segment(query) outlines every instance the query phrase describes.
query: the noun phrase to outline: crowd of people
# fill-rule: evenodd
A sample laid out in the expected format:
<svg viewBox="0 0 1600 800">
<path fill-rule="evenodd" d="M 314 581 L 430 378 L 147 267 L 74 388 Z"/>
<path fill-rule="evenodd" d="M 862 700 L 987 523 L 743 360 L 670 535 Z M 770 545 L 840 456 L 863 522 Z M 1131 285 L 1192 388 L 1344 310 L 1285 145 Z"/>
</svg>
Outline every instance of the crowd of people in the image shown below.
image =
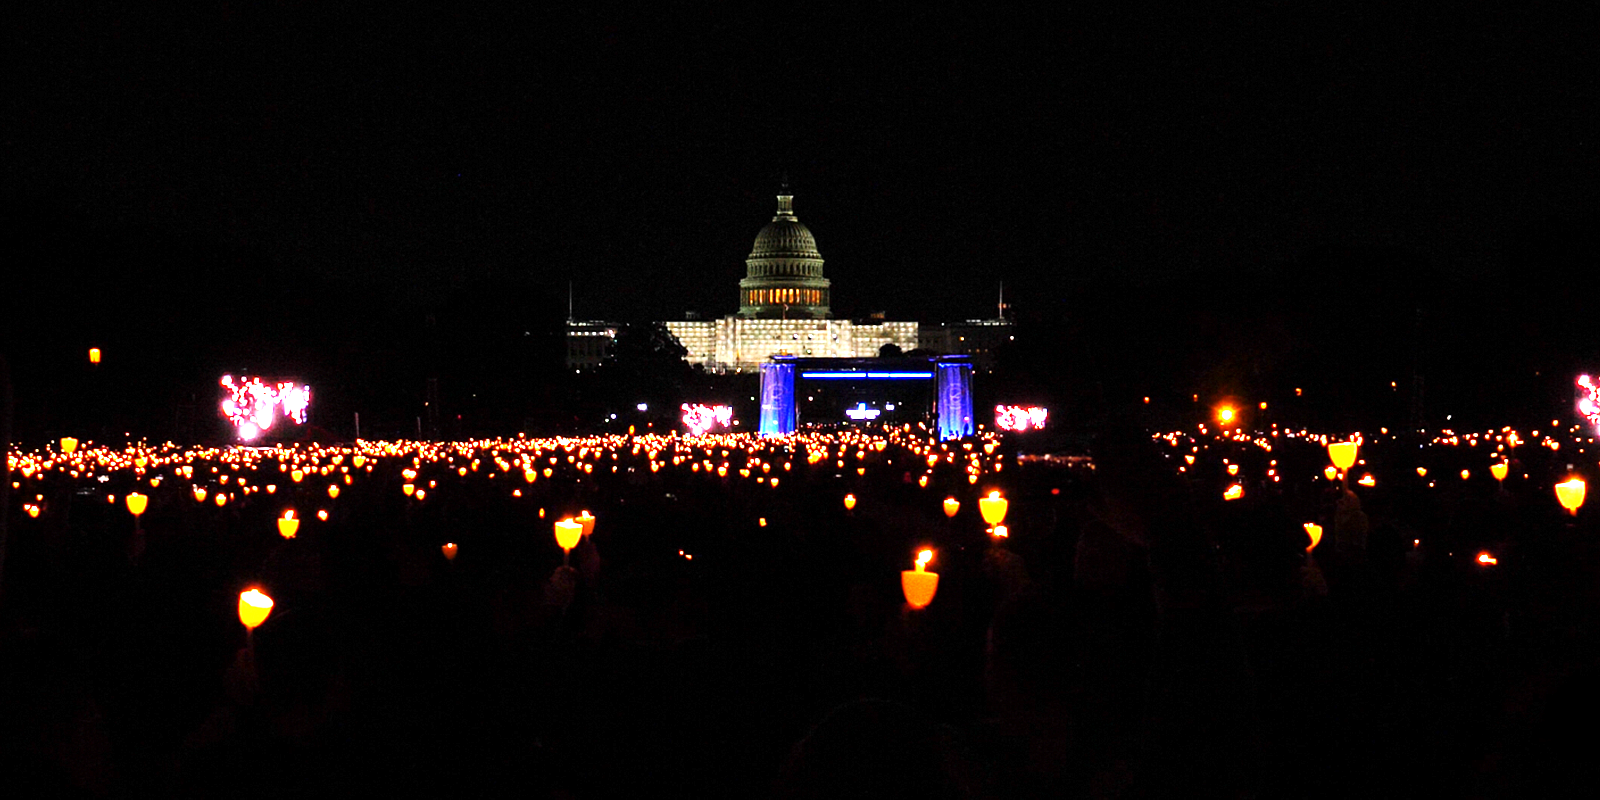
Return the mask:
<svg viewBox="0 0 1600 800">
<path fill-rule="evenodd" d="M 1445 495 L 1295 480 L 1227 502 L 1213 484 L 1180 472 L 1146 431 L 1104 432 L 1088 466 L 1022 465 L 971 483 L 952 473 L 923 488 L 912 471 L 879 464 L 866 473 L 802 466 L 777 488 L 680 469 L 603 473 L 511 500 L 502 481 L 444 481 L 426 503 L 409 501 L 382 479 L 354 485 L 330 519 L 283 540 L 272 525 L 275 505 L 168 504 L 145 516 L 137 555 L 129 515 L 63 481 L 41 487 L 52 513 L 30 520 L 13 508 L 0 641 L 0 711 L 7 785 L 54 795 L 280 796 L 286 791 L 412 791 L 584 798 L 622 795 L 837 797 L 1557 795 L 1581 775 L 1581 722 L 1595 706 L 1596 532 L 1588 515 L 1566 517 L 1540 493 L 1475 485 Z M 899 574 L 925 546 L 941 579 L 933 604 L 914 611 L 902 599 Z M 277 601 L 271 617 L 248 638 L 233 613 L 239 590 L 259 585 Z M 549 533 L 554 517 L 583 508 L 599 521 L 566 560 Z M 992 487 L 1010 497 L 1009 537 L 993 538 L 976 515 L 975 493 Z M 1306 520 L 1323 523 L 1327 537 L 1309 552 Z M 940 507 L 946 495 L 964 500 L 953 520 Z"/>
</svg>

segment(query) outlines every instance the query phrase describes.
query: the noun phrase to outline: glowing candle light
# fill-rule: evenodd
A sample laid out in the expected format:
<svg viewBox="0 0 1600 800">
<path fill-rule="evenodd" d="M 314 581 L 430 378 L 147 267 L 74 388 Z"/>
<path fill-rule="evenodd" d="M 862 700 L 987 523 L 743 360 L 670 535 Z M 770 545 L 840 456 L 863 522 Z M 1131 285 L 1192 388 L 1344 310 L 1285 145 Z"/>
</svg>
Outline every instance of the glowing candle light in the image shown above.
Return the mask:
<svg viewBox="0 0 1600 800">
<path fill-rule="evenodd" d="M 564 556 L 579 543 L 583 533 L 583 525 L 572 518 L 565 518 L 554 522 L 554 531 L 557 544 L 564 552 Z"/>
<path fill-rule="evenodd" d="M 340 488 L 335 484 L 330 484 L 327 489 L 328 496 L 332 499 L 336 499 L 340 493 Z"/>
<path fill-rule="evenodd" d="M 1554 486 L 1558 502 L 1575 517 L 1585 500 L 1586 492 L 1586 484 L 1582 479 L 1575 477 Z"/>
<path fill-rule="evenodd" d="M 1369 488 L 1375 486 L 1375 478 L 1370 474 L 1365 474 L 1357 481 L 1359 485 Z"/>
<path fill-rule="evenodd" d="M 1003 525 L 999 525 L 992 527 L 990 534 L 996 538 L 1009 538 L 1009 530 L 1007 526 Z"/>
<path fill-rule="evenodd" d="M 145 512 L 148 503 L 148 499 L 145 495 L 137 493 L 131 493 L 126 498 L 126 506 L 130 513 L 137 517 Z"/>
<path fill-rule="evenodd" d="M 958 513 L 960 506 L 960 501 L 953 497 L 947 497 L 943 502 L 943 509 L 947 518 L 952 518 Z"/>
<path fill-rule="evenodd" d="M 853 510 L 857 503 L 856 497 L 852 494 L 847 494 L 842 501 L 847 510 Z"/>
<path fill-rule="evenodd" d="M 1332 481 L 1337 480 L 1339 476 L 1339 472 L 1337 468 L 1331 465 L 1324 468 L 1324 475 L 1327 480 Z"/>
<path fill-rule="evenodd" d="M 1419 477 L 1424 477 L 1428 474 L 1428 470 L 1424 467 L 1417 467 L 1416 471 Z"/>
<path fill-rule="evenodd" d="M 1356 462 L 1358 451 L 1358 443 L 1354 441 L 1328 443 L 1327 448 L 1330 459 L 1334 465 L 1342 472 L 1348 471 Z"/>
<path fill-rule="evenodd" d="M 66 454 L 71 454 L 75 452 L 79 444 L 79 440 L 73 437 L 63 437 L 60 441 L 60 447 L 62 452 Z"/>
<path fill-rule="evenodd" d="M 1490 465 L 1490 471 L 1495 480 L 1502 483 L 1508 474 L 1508 462 L 1501 461 Z"/>
<path fill-rule="evenodd" d="M 582 535 L 586 537 L 593 533 L 596 518 L 585 508 L 575 519 L 582 526 Z"/>
<path fill-rule="evenodd" d="M 407 496 L 412 496 L 416 490 L 415 484 L 407 483 L 402 486 L 403 493 Z"/>
<path fill-rule="evenodd" d="M 1245 492 L 1241 484 L 1231 484 L 1225 491 L 1223 496 L 1225 500 L 1230 501 L 1238 499 L 1242 497 Z"/>
<path fill-rule="evenodd" d="M 1310 542 L 1306 549 L 1309 552 L 1315 549 L 1320 542 L 1323 534 L 1323 527 L 1317 523 L 1311 522 L 1304 523 L 1304 528 L 1310 538 Z"/>
<path fill-rule="evenodd" d="M 1239 466 L 1237 464 L 1233 464 L 1229 463 L 1227 467 L 1227 471 L 1230 476 L 1236 476 L 1239 470 Z"/>
<path fill-rule="evenodd" d="M 985 523 L 991 526 L 999 525 L 1003 522 L 1008 511 L 1009 503 L 998 490 L 992 490 L 988 495 L 979 499 L 980 514 Z"/>
<path fill-rule="evenodd" d="M 932 549 L 923 549 L 917 555 L 914 570 L 902 571 L 902 589 L 907 603 L 914 609 L 926 608 L 933 601 L 937 588 L 939 574 L 925 570 L 933 555 Z"/>
<path fill-rule="evenodd" d="M 326 509 L 321 509 L 317 512 L 317 516 L 320 521 L 327 521 L 329 515 Z"/>
<path fill-rule="evenodd" d="M 225 493 L 219 492 L 214 497 L 215 504 L 219 507 L 221 507 L 225 505 L 229 497 Z"/>
<path fill-rule="evenodd" d="M 1492 554 L 1487 551 L 1483 551 L 1477 555 L 1476 560 L 1481 566 L 1492 566 L 1497 564 L 1498 560 Z"/>
<path fill-rule="evenodd" d="M 97 364 L 101 363 L 102 354 L 100 348 L 96 347 L 90 347 L 88 353 L 88 357 L 91 364 Z"/>
<path fill-rule="evenodd" d="M 448 542 L 441 546 L 441 550 L 447 561 L 453 561 L 457 554 L 458 547 L 456 543 Z"/>
<path fill-rule="evenodd" d="M 274 603 L 270 597 L 255 587 L 240 593 L 238 604 L 238 615 L 241 622 L 251 632 L 263 623 L 271 613 Z"/>
<path fill-rule="evenodd" d="M 294 538 L 298 530 L 300 520 L 296 517 L 293 509 L 289 509 L 277 521 L 277 527 L 281 536 L 286 539 L 290 539 Z"/>
</svg>

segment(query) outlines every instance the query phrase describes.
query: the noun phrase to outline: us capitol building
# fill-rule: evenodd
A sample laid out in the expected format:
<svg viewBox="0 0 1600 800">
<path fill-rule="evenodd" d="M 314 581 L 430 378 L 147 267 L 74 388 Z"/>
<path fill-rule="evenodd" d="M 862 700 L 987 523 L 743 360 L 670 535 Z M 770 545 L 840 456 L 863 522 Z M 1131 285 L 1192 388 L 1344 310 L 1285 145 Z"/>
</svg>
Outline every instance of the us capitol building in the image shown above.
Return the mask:
<svg viewBox="0 0 1600 800">
<path fill-rule="evenodd" d="M 890 343 L 907 352 L 919 347 L 917 321 L 876 321 L 864 323 L 833 319 L 830 306 L 831 281 L 823 276 L 824 262 L 811 231 L 794 215 L 792 194 L 779 194 L 776 215 L 759 232 L 747 261 L 747 275 L 739 282 L 739 313 L 713 320 L 680 320 L 661 323 L 687 350 L 686 360 L 716 373 L 754 371 L 772 355 L 822 357 L 877 357 L 881 348 Z M 612 323 L 568 321 L 568 367 L 580 370 L 599 365 L 618 326 Z"/>
</svg>

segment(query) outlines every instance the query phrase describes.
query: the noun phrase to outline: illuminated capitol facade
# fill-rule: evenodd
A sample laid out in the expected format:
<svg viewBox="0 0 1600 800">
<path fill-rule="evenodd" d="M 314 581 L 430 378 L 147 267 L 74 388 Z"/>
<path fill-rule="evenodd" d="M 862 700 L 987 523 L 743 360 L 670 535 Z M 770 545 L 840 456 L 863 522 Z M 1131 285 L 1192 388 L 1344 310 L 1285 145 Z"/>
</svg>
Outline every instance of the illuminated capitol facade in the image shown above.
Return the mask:
<svg viewBox="0 0 1600 800">
<path fill-rule="evenodd" d="M 918 347 L 918 322 L 878 321 L 864 324 L 830 318 L 830 281 L 822 275 L 824 262 L 811 231 L 795 217 L 792 206 L 793 197 L 786 192 L 778 196 L 777 215 L 760 230 L 747 261 L 747 276 L 739 282 L 739 313 L 714 320 L 669 321 L 662 323 L 688 351 L 686 360 L 716 372 L 754 371 L 772 355 L 823 357 L 876 357 L 882 347 L 890 343 L 907 352 Z"/>
</svg>

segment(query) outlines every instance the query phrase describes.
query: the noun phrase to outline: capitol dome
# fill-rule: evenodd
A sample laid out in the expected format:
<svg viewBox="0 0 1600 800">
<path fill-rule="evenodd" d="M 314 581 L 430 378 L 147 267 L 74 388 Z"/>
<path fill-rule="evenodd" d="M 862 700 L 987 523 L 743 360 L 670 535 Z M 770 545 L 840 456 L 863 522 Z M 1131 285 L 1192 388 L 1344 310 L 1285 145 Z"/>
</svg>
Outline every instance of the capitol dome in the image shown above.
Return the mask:
<svg viewBox="0 0 1600 800">
<path fill-rule="evenodd" d="M 831 317 L 829 291 L 830 281 L 823 277 L 823 261 L 812 233 L 792 212 L 793 195 L 785 193 L 778 196 L 777 214 L 759 232 L 747 261 L 747 275 L 740 283 L 740 316 L 748 318 L 826 318 Z"/>
</svg>

